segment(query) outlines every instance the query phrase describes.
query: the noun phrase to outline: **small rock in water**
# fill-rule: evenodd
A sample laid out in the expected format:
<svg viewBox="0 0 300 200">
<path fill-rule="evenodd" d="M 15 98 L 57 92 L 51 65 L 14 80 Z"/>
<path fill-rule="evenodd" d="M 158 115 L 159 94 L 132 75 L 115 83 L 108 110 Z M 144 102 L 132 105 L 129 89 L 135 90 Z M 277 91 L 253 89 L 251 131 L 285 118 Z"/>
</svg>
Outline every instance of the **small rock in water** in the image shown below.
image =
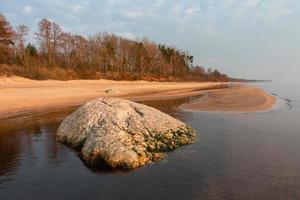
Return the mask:
<svg viewBox="0 0 300 200">
<path fill-rule="evenodd" d="M 79 150 L 84 161 L 91 166 L 104 166 L 109 168 L 128 169 L 132 169 L 137 168 L 149 163 L 163 159 L 166 151 L 173 150 L 180 146 L 190 144 L 194 142 L 196 138 L 196 132 L 184 123 L 154 108 L 127 100 L 116 98 L 103 97 L 91 101 L 82 106 L 63 121 L 59 127 L 56 136 L 57 140 L 66 143 Z"/>
</svg>

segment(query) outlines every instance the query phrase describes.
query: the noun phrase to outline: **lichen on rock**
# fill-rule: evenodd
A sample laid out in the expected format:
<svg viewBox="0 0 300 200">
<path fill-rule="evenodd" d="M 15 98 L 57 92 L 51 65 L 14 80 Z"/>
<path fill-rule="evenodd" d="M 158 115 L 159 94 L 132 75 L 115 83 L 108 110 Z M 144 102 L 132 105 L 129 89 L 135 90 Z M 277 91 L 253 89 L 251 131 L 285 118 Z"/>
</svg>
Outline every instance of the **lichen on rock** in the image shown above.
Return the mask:
<svg viewBox="0 0 300 200">
<path fill-rule="evenodd" d="M 58 128 L 56 136 L 57 140 L 66 143 L 79 150 L 84 161 L 90 165 L 105 166 L 110 168 L 129 169 L 137 168 L 149 163 L 163 159 L 165 156 L 165 152 L 173 150 L 180 146 L 190 144 L 194 142 L 196 138 L 196 134 L 194 130 L 184 123 L 154 108 L 127 100 L 116 98 L 103 97 L 91 101 L 82 106 L 64 120 Z"/>
</svg>

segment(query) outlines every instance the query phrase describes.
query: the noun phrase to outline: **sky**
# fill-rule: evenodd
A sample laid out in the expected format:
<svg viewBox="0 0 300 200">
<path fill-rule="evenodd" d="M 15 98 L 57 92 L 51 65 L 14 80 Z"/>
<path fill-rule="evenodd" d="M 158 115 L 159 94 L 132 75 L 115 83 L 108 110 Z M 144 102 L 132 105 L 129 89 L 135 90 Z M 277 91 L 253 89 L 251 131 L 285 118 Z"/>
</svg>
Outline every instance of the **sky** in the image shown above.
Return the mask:
<svg viewBox="0 0 300 200">
<path fill-rule="evenodd" d="M 140 39 L 146 37 L 155 42 L 171 45 L 188 52 L 194 56 L 194 63 L 207 67 L 216 68 L 232 77 L 258 79 L 279 80 L 299 80 L 300 68 L 300 0 L 176 0 L 81 0 L 0 0 L 0 10 L 14 26 L 25 24 L 29 26 L 32 32 L 36 31 L 38 22 L 44 18 L 52 20 L 63 27 L 66 32 L 81 34 L 87 37 L 95 33 L 104 31 L 111 32 L 132 39 Z"/>
</svg>

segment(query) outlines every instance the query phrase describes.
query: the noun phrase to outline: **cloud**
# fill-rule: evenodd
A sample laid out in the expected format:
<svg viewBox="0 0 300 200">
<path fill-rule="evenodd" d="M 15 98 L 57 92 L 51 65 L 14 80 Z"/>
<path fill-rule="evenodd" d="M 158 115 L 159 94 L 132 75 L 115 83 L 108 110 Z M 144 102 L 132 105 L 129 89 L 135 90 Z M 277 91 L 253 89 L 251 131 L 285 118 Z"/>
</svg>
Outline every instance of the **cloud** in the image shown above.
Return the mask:
<svg viewBox="0 0 300 200">
<path fill-rule="evenodd" d="M 300 43 L 299 31 L 300 9 L 300 0 L 187 0 L 183 1 L 175 0 L 86 0 L 82 1 L 76 0 L 45 0 L 41 1 L 33 0 L 2 0 L 1 11 L 8 18 L 12 25 L 23 24 L 29 25 L 32 30 L 36 29 L 38 21 L 43 18 L 53 19 L 57 23 L 71 32 L 88 36 L 100 31 L 112 32 L 130 39 L 141 38 L 145 36 L 154 41 L 177 46 L 195 55 L 195 64 L 205 64 L 217 67 L 222 71 L 231 73 L 237 76 L 241 72 L 246 73 L 260 69 L 268 65 L 280 68 L 279 64 L 270 62 L 281 56 L 276 56 L 273 49 L 282 50 L 286 44 L 284 59 L 291 65 L 295 66 L 295 54 L 300 55 L 300 47 L 296 44 Z M 270 52 L 270 59 L 266 60 L 266 52 Z"/>
<path fill-rule="evenodd" d="M 183 9 L 183 5 L 180 3 L 177 3 L 173 4 L 170 10 L 171 13 L 177 15 L 181 13 L 182 13 Z"/>
<path fill-rule="evenodd" d="M 287 16 L 293 14 L 294 12 L 293 8 L 287 3 L 285 3 L 280 1 L 274 4 L 268 9 L 269 11 L 270 16 L 274 18 L 285 16 Z"/>
<path fill-rule="evenodd" d="M 185 13 L 186 17 L 191 17 L 195 15 L 200 12 L 200 8 L 198 6 L 194 5 L 195 6 L 192 6 L 187 9 L 186 9 Z"/>
<path fill-rule="evenodd" d="M 135 34 L 128 32 L 117 32 L 116 35 L 121 36 L 128 39 L 133 39 L 131 40 L 137 39 L 137 36 Z"/>
<path fill-rule="evenodd" d="M 76 13 L 82 10 L 82 6 L 80 5 L 74 5 L 74 7 L 73 5 L 71 9 L 72 11 L 72 12 Z"/>
<path fill-rule="evenodd" d="M 141 11 L 123 11 L 122 13 L 125 17 L 133 19 L 136 19 L 141 17 L 145 14 Z"/>
<path fill-rule="evenodd" d="M 33 8 L 32 6 L 28 5 L 24 6 L 24 7 L 22 11 L 23 13 L 28 14 L 32 14 L 34 9 Z"/>
<path fill-rule="evenodd" d="M 153 5 L 155 7 L 159 7 L 163 5 L 166 1 L 167 0 L 156 0 Z"/>
<path fill-rule="evenodd" d="M 259 6 L 259 4 L 263 1 L 261 0 L 248 0 L 244 1 L 244 6 L 248 8 L 254 8 L 258 6 Z"/>
</svg>

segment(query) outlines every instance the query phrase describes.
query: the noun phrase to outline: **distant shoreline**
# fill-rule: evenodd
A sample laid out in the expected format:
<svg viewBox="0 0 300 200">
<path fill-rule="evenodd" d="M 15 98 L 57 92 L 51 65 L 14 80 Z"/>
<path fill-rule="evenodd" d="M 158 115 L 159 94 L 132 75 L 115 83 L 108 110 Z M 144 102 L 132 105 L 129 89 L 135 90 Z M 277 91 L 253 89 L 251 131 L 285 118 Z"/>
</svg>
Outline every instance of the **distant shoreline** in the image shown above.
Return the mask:
<svg viewBox="0 0 300 200">
<path fill-rule="evenodd" d="M 208 92 L 214 94 L 214 92 L 223 91 L 236 91 L 235 87 L 230 87 L 231 83 L 213 82 L 158 82 L 136 81 L 122 81 L 100 80 L 83 80 L 61 81 L 52 80 L 40 81 L 23 78 L 14 76 L 15 77 L 0 77 L 0 95 L 1 99 L 0 110 L 0 118 L 13 117 L 22 114 L 32 113 L 65 108 L 65 107 L 78 106 L 89 100 L 102 96 L 117 97 L 138 101 L 145 100 L 171 99 L 183 97 L 199 95 Z M 272 100 L 265 106 L 261 107 L 261 101 L 257 102 L 257 106 L 245 104 L 250 106 L 252 111 L 259 110 L 271 107 L 276 102 Z M 256 89 L 256 92 L 260 91 L 263 96 L 273 98 L 262 90 Z M 193 103 L 190 105 L 183 105 L 197 110 L 201 107 L 195 107 Z M 225 104 L 216 106 L 215 109 L 221 109 L 222 106 L 229 106 Z M 246 88 L 243 86 L 238 86 L 238 88 Z M 247 93 L 241 93 L 242 96 Z M 244 101 L 246 99 L 240 99 Z"/>
</svg>

